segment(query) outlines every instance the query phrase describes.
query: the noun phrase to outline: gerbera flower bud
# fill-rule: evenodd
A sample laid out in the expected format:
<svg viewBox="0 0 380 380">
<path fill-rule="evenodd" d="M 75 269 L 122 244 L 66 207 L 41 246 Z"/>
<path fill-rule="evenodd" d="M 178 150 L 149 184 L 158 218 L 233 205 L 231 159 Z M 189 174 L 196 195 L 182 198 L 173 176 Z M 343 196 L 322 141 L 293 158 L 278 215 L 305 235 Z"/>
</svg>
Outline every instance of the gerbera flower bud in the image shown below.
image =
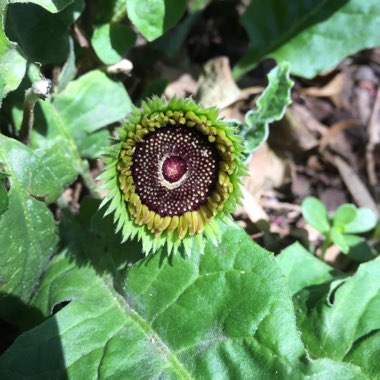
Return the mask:
<svg viewBox="0 0 380 380">
<path fill-rule="evenodd" d="M 241 138 L 226 122 L 217 119 L 218 113 L 217 108 L 203 108 L 191 99 L 182 99 L 174 98 L 169 102 L 155 97 L 143 103 L 141 111 L 136 108 L 122 125 L 117 143 L 108 149 L 104 160 L 106 167 L 104 173 L 99 177 L 105 182 L 103 187 L 109 191 L 101 205 L 109 204 L 106 214 L 115 212 L 116 231 L 122 230 L 123 240 L 137 236 L 143 242 L 143 249 L 146 254 L 159 248 L 166 244 L 168 252 L 177 251 L 181 244 L 189 254 L 195 241 L 202 252 L 204 234 L 216 244 L 218 239 L 218 220 L 227 221 L 241 195 L 239 177 L 245 174 L 245 169 L 242 163 L 242 154 L 243 148 Z"/>
</svg>

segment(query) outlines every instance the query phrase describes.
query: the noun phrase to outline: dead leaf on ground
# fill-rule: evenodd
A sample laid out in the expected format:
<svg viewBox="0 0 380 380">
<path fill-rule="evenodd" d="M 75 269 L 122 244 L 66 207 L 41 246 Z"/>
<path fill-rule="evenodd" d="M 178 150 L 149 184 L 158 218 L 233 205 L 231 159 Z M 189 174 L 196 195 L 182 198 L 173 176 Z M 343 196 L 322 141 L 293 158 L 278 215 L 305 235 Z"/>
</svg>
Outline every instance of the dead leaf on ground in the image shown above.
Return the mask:
<svg viewBox="0 0 380 380">
<path fill-rule="evenodd" d="M 370 208 L 379 218 L 379 213 L 376 204 L 366 186 L 356 171 L 344 160 L 340 157 L 336 155 L 334 159 L 335 164 L 346 186 L 354 200 L 357 205 L 361 207 L 365 207 Z"/>
<path fill-rule="evenodd" d="M 203 71 L 198 80 L 196 95 L 196 98 L 203 104 L 207 106 L 216 106 L 219 108 L 224 108 L 236 100 L 240 92 L 239 88 L 236 84 L 232 76 L 231 69 L 228 57 L 219 57 L 209 60 L 204 66 Z"/>
<path fill-rule="evenodd" d="M 183 74 L 177 79 L 171 82 L 166 88 L 164 93 L 167 98 L 171 98 L 174 96 L 184 98 L 196 92 L 197 84 L 193 77 L 188 73 Z"/>
<path fill-rule="evenodd" d="M 263 144 L 259 149 L 254 152 L 248 166 L 249 175 L 244 178 L 244 183 L 249 193 L 258 199 L 265 190 L 270 190 L 281 186 L 290 182 L 290 168 L 288 160 L 280 157 L 272 150 L 271 150 L 267 144 Z"/>
<path fill-rule="evenodd" d="M 338 72 L 328 83 L 320 87 L 314 86 L 300 89 L 300 92 L 306 95 L 313 97 L 324 97 L 328 98 L 339 108 L 341 108 L 341 103 L 340 96 L 343 90 L 345 83 L 346 78 L 344 72 Z"/>
<path fill-rule="evenodd" d="M 301 173 L 297 170 L 297 166 L 293 163 L 290 163 L 291 169 L 291 175 L 292 179 L 291 184 L 291 190 L 294 197 L 299 199 L 300 200 L 304 199 L 307 196 L 311 193 L 311 185 L 312 187 L 311 179 L 310 177 L 305 175 Z"/>
<path fill-rule="evenodd" d="M 245 187 L 242 187 L 243 198 L 242 201 L 242 205 L 237 207 L 235 214 L 236 217 L 240 219 L 241 218 L 247 217 L 252 223 L 256 223 L 260 220 L 264 220 L 269 222 L 270 218 L 259 203 L 257 199 L 253 196 L 248 191 Z"/>
<path fill-rule="evenodd" d="M 316 138 L 307 126 L 308 123 L 315 124 L 309 128 L 323 128 L 318 121 L 312 118 L 311 114 L 301 111 L 302 107 L 300 106 L 292 107 L 288 108 L 284 116 L 280 121 L 276 122 L 271 125 L 269 139 L 270 143 L 275 145 L 283 149 L 289 150 L 293 152 L 301 152 L 310 150 L 318 146 L 318 141 Z"/>
<path fill-rule="evenodd" d="M 320 151 L 323 157 L 326 150 L 336 153 L 348 160 L 352 165 L 358 166 L 358 159 L 355 154 L 356 147 L 365 143 L 367 138 L 365 128 L 359 120 L 351 119 L 344 120 L 341 120 L 330 127 L 323 136 L 320 142 Z"/>
</svg>

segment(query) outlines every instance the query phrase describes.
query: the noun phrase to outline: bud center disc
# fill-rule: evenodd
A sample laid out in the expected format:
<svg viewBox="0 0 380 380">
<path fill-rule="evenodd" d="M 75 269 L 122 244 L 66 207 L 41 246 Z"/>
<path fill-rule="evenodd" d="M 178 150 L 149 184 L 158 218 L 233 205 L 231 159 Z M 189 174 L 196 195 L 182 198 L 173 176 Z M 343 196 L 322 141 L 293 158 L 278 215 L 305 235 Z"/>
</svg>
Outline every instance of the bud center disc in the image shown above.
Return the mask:
<svg viewBox="0 0 380 380">
<path fill-rule="evenodd" d="M 186 172 L 187 167 L 186 162 L 185 160 L 178 156 L 173 156 L 166 158 L 167 159 L 163 162 L 162 169 L 162 174 L 163 176 L 168 182 L 173 183 L 178 181 L 183 177 Z"/>
<path fill-rule="evenodd" d="M 131 168 L 136 194 L 141 198 L 141 203 L 162 217 L 169 216 L 179 216 L 189 211 L 196 211 L 207 202 L 208 198 L 215 188 L 217 179 L 219 158 L 213 146 L 201 132 L 185 126 L 164 126 L 145 136 L 143 140 L 135 145 L 135 149 L 132 157 L 133 163 Z"/>
</svg>

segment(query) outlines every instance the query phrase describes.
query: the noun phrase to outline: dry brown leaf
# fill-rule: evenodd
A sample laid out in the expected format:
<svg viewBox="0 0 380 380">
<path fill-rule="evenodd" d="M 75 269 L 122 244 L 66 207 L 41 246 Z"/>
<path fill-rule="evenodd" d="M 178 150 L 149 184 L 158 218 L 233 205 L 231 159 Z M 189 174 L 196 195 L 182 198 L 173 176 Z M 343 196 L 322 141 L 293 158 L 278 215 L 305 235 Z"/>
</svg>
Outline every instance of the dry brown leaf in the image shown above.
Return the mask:
<svg viewBox="0 0 380 380">
<path fill-rule="evenodd" d="M 306 107 L 296 103 L 294 103 L 291 108 L 291 109 L 295 116 L 299 121 L 305 125 L 310 132 L 315 133 L 319 135 L 323 135 L 326 132 L 327 126 L 321 123 Z"/>
<path fill-rule="evenodd" d="M 365 207 L 370 208 L 379 218 L 379 213 L 375 202 L 372 197 L 367 188 L 355 170 L 347 162 L 343 160 L 340 156 L 336 155 L 333 159 L 336 166 L 346 186 L 354 200 L 357 205 L 361 207 Z"/>
<path fill-rule="evenodd" d="M 370 119 L 368 127 L 368 143 L 366 147 L 366 164 L 368 179 L 371 186 L 372 186 L 375 197 L 379 204 L 380 198 L 380 182 L 376 172 L 376 166 L 375 149 L 380 143 L 380 86 L 377 91 L 377 95 Z"/>
<path fill-rule="evenodd" d="M 177 79 L 170 83 L 166 88 L 164 93 L 167 98 L 171 98 L 175 96 L 183 98 L 188 96 L 191 94 L 195 93 L 197 86 L 196 82 L 193 77 L 189 74 L 183 74 Z"/>
<path fill-rule="evenodd" d="M 366 133 L 364 127 L 360 121 L 355 119 L 345 119 L 334 124 L 328 129 L 327 129 L 320 142 L 320 151 L 324 156 L 327 149 L 344 157 L 353 165 L 357 165 L 357 160 L 353 152 L 352 146 L 360 141 L 359 139 L 364 139 Z"/>
<path fill-rule="evenodd" d="M 322 128 L 321 126 L 315 127 L 320 124 L 316 119 L 312 120 L 311 114 L 300 111 L 302 107 L 298 106 L 299 107 L 292 107 L 288 108 L 284 116 L 280 121 L 273 123 L 270 130 L 269 141 L 279 147 L 295 152 L 301 152 L 310 150 L 318 146 L 318 141 L 308 128 L 306 123 L 314 123 L 314 125 L 309 128 Z"/>
<path fill-rule="evenodd" d="M 260 220 L 264 220 L 269 222 L 270 218 L 259 203 L 257 199 L 249 193 L 245 187 L 242 187 L 243 198 L 242 201 L 243 205 L 238 207 L 235 214 L 241 216 L 246 216 L 252 223 L 256 223 Z"/>
<path fill-rule="evenodd" d="M 290 182 L 290 166 L 288 160 L 281 158 L 273 151 L 269 148 L 267 144 L 263 144 L 258 150 L 254 152 L 248 166 L 249 176 L 244 179 L 245 186 L 251 195 L 258 199 L 264 191 L 279 187 Z"/>
<path fill-rule="evenodd" d="M 303 94 L 314 97 L 326 97 L 330 98 L 340 94 L 343 88 L 345 80 L 345 76 L 343 72 L 339 72 L 325 85 L 321 87 L 312 87 L 304 88 L 300 90 Z"/>
<path fill-rule="evenodd" d="M 216 106 L 220 108 L 223 108 L 234 102 L 238 97 L 240 93 L 240 89 L 236 84 L 232 77 L 231 69 L 228 57 L 218 57 L 210 60 L 206 63 L 203 69 L 203 72 L 199 78 L 197 86 L 196 97 L 201 103 L 207 106 Z"/>
</svg>

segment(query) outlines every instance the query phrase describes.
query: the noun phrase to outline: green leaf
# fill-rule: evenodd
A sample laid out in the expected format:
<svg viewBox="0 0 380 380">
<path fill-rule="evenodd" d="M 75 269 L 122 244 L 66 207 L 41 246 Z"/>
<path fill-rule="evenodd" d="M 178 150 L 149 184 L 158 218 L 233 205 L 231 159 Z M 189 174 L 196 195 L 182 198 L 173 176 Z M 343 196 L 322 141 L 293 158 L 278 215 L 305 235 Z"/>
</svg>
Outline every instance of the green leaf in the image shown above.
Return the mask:
<svg viewBox="0 0 380 380">
<path fill-rule="evenodd" d="M 92 0 L 92 6 L 94 11 L 93 16 L 93 21 L 95 25 L 99 25 L 104 24 L 111 22 L 119 22 L 123 20 L 127 15 L 126 4 L 126 0 L 115 0 L 111 1 L 97 0 Z"/>
<path fill-rule="evenodd" d="M 281 251 L 280 255 L 276 256 L 277 261 L 287 279 L 287 284 L 290 292 L 294 295 L 305 288 L 330 282 L 337 276 L 340 276 L 338 272 L 332 270 L 332 268 L 321 260 L 317 258 L 307 251 L 301 244 L 297 242 Z"/>
<path fill-rule="evenodd" d="M 67 6 L 73 2 L 73 0 L 9 0 L 10 5 L 11 4 L 20 3 L 33 3 L 38 5 L 42 7 L 48 11 L 52 13 L 56 13 L 61 11 L 62 10 Z"/>
<path fill-rule="evenodd" d="M 43 63 L 41 64 L 59 63 L 63 62 L 69 54 L 69 26 L 78 19 L 84 8 L 84 0 L 75 0 L 59 13 L 53 14 L 39 6 L 34 4 L 11 4 L 8 9 L 6 28 L 6 32 L 10 39 L 18 43 L 21 49 L 28 58 L 29 61 Z"/>
<path fill-rule="evenodd" d="M 104 127 L 122 119 L 130 112 L 132 105 L 131 101 L 123 85 L 110 79 L 103 72 L 96 70 L 87 73 L 76 80 L 69 83 L 64 90 L 45 101 L 39 101 L 35 108 L 35 122 L 31 136 L 30 145 L 35 149 L 49 150 L 55 157 L 51 159 L 58 163 L 63 161 L 67 167 L 66 177 L 72 176 L 72 167 L 77 174 L 86 176 L 88 171 L 88 163 L 82 159 L 99 157 L 105 147 L 110 143 L 109 132 Z M 14 107 L 13 114 L 15 125 L 20 125 L 22 117 L 22 109 Z M 29 73 L 32 81 L 37 73 L 35 67 L 31 66 Z"/>
<path fill-rule="evenodd" d="M 5 294 L 0 299 L 0 317 L 13 321 L 18 316 L 13 304 L 9 304 L 7 294 L 20 297 L 23 302 L 28 301 L 42 272 L 44 271 L 53 252 L 57 241 L 55 223 L 52 215 L 44 203 L 37 199 L 44 199 L 48 202 L 55 200 L 60 194 L 62 190 L 62 181 L 49 168 L 44 161 L 24 145 L 15 140 L 6 137 L 0 134 L 0 161 L 5 172 L 9 175 L 10 189 L 8 193 L 9 201 L 8 209 L 0 217 L 0 245 L 1 249 L 0 262 L 0 291 Z"/>
<path fill-rule="evenodd" d="M 377 280 L 380 272 L 380 259 L 360 266 L 358 272 L 350 278 L 344 280 L 341 273 L 311 255 L 297 244 L 293 244 L 276 257 L 286 277 L 292 292 L 297 316 L 297 324 L 302 332 L 302 338 L 312 356 L 317 357 L 321 356 L 350 362 L 361 367 L 369 378 L 378 378 L 380 374 L 380 367 L 377 359 L 379 351 L 379 339 L 378 334 L 380 323 L 380 317 L 377 311 L 380 300 L 380 286 Z M 308 279 L 306 273 L 310 276 Z"/>
<path fill-rule="evenodd" d="M 331 230 L 330 235 L 330 237 L 332 241 L 342 252 L 347 254 L 349 250 L 349 246 L 345 235 L 339 230 L 337 230 L 334 226 Z"/>
<path fill-rule="evenodd" d="M 78 173 L 72 161 L 72 156 L 69 155 L 67 149 L 64 148 L 64 142 L 62 139 L 60 142 L 58 139 L 56 143 L 48 147 L 34 150 L 33 153 L 40 158 L 43 162 L 46 168 L 52 172 L 57 179 L 56 183 L 60 185 L 62 188 L 67 185 L 72 183 L 77 177 Z M 56 195 L 56 197 L 62 193 L 61 189 Z"/>
<path fill-rule="evenodd" d="M 69 83 L 65 90 L 53 98 L 53 104 L 68 127 L 74 135 L 78 131 L 83 131 L 89 134 L 105 126 L 122 119 L 131 111 L 131 102 L 122 84 L 111 80 L 105 74 L 100 71 L 95 70 L 83 75 L 78 79 Z"/>
<path fill-rule="evenodd" d="M 374 379 L 379 378 L 380 372 L 380 364 L 378 359 L 380 354 L 380 330 L 374 330 L 366 336 L 356 341 L 353 347 L 346 357 L 345 360 L 353 363 L 359 366 L 362 370 L 370 379 Z"/>
<path fill-rule="evenodd" d="M 299 0 L 290 2 L 285 0 L 273 0 L 265 2 L 254 0 L 242 18 L 242 22 L 250 37 L 252 48 L 234 68 L 234 77 L 239 77 L 255 66 L 264 58 L 269 57 L 274 58 L 278 62 L 287 61 L 291 63 L 292 73 L 304 77 L 311 78 L 324 70 L 332 68 L 347 56 L 360 50 L 377 46 L 380 38 L 380 30 L 378 26 L 380 19 L 380 3 L 376 0 L 355 0 L 309 1 Z"/>
<path fill-rule="evenodd" d="M 377 218 L 373 211 L 367 208 L 358 208 L 356 211 L 356 218 L 344 226 L 344 233 L 363 233 L 371 230 L 375 227 L 377 222 Z"/>
<path fill-rule="evenodd" d="M 345 232 L 345 225 L 351 223 L 356 218 L 357 214 L 357 209 L 355 205 L 351 204 L 343 204 L 337 209 L 333 217 L 333 226 L 337 229 L 342 232 Z"/>
<path fill-rule="evenodd" d="M 331 227 L 329 222 L 327 210 L 323 203 L 318 199 L 314 197 L 306 197 L 302 203 L 302 214 L 307 223 L 322 233 L 326 235 L 329 231 Z"/>
<path fill-rule="evenodd" d="M 119 24 L 105 24 L 96 27 L 91 41 L 93 47 L 96 53 L 103 63 L 110 65 L 118 62 L 122 59 L 129 48 L 135 43 L 136 35 L 127 25 Z"/>
<path fill-rule="evenodd" d="M 53 87 L 57 92 L 61 92 L 64 88 L 65 89 L 69 82 L 73 80 L 75 78 L 77 71 L 75 63 L 75 58 L 74 43 L 72 38 L 70 36 L 69 41 L 69 55 L 59 75 L 57 85 Z"/>
<path fill-rule="evenodd" d="M 5 94 L 4 87 L 5 89 L 5 82 L 3 78 L 0 73 L 0 103 L 2 98 L 3 100 L 3 98 Z M 1 107 L 1 102 L 0 105 Z"/>
<path fill-rule="evenodd" d="M 10 92 L 18 88 L 26 72 L 26 60 L 22 55 L 17 44 L 8 40 L 3 30 L 3 16 L 2 12 L 6 10 L 0 9 L 0 76 L 2 84 L 2 89 L 0 92 L 0 108 L 1 106 L 1 100 Z"/>
<path fill-rule="evenodd" d="M 122 238 L 121 234 L 115 234 L 114 226 L 112 216 L 104 217 L 103 212 L 98 212 L 99 206 L 99 201 L 91 198 L 84 198 L 81 203 L 80 213 L 73 215 L 67 210 L 63 210 L 63 217 L 59 227 L 61 245 L 67 248 L 67 253 L 71 260 L 74 260 L 78 266 L 88 265 L 91 264 L 98 274 L 106 273 L 111 273 L 118 279 L 124 272 L 128 265 L 137 261 L 144 257 L 141 250 L 141 245 L 134 241 L 122 244 Z"/>
<path fill-rule="evenodd" d="M 83 174 L 84 170 L 82 158 L 90 158 L 99 156 L 103 148 L 109 144 L 109 133 L 101 128 L 118 121 L 125 117 L 131 110 L 131 101 L 122 84 L 111 80 L 103 73 L 99 71 L 92 71 L 69 83 L 63 91 L 53 97 L 51 101 L 41 102 L 35 112 L 35 127 L 33 131 L 31 142 L 33 147 L 46 149 L 61 143 L 62 149 L 56 152 L 56 160 L 68 160 L 78 173 Z"/>
<path fill-rule="evenodd" d="M 343 275 L 307 251 L 298 243 L 294 243 L 282 251 L 276 258 L 286 278 L 288 286 L 293 298 L 298 326 L 302 326 L 308 319 L 308 311 L 311 307 L 319 302 L 322 297 L 329 292 L 330 284 L 337 278 L 343 278 Z M 303 331 L 304 335 L 307 335 L 308 331 Z"/>
<path fill-rule="evenodd" d="M 185 0 L 128 0 L 126 2 L 128 17 L 141 33 L 149 42 L 159 37 L 176 24 L 184 13 L 186 2 Z"/>
<path fill-rule="evenodd" d="M 188 7 L 190 12 L 195 12 L 203 10 L 212 0 L 188 0 Z"/>
<path fill-rule="evenodd" d="M 158 50 L 167 57 L 172 59 L 177 55 L 181 49 L 183 49 L 186 44 L 186 40 L 188 36 L 191 31 L 193 26 L 199 19 L 200 13 L 196 12 L 191 14 L 187 17 L 180 21 L 177 25 L 162 36 L 158 39 L 151 43 L 151 47 L 155 50 Z"/>
<path fill-rule="evenodd" d="M 370 260 L 374 258 L 374 254 L 371 247 L 367 242 L 365 238 L 355 235 L 344 235 L 347 243 L 349 247 L 349 251 L 347 253 L 348 256 L 356 261 L 360 262 L 364 262 Z"/>
<path fill-rule="evenodd" d="M 380 315 L 377 311 L 380 304 L 380 284 L 378 280 L 380 275 L 380 257 L 360 266 L 356 273 L 335 289 L 333 293 L 328 294 L 317 304 L 310 308 L 308 315 L 301 327 L 303 338 L 309 350 L 311 355 L 324 356 L 337 360 L 343 360 L 351 349 L 355 349 L 355 342 L 359 342 L 367 337 L 372 332 L 380 329 Z"/>
<path fill-rule="evenodd" d="M 245 123 L 242 127 L 241 133 L 246 140 L 246 152 L 250 153 L 264 143 L 268 137 L 269 131 L 269 124 L 282 118 L 285 112 L 286 108 L 291 102 L 290 92 L 293 84 L 289 77 L 289 65 L 286 63 L 282 63 L 275 68 L 269 73 L 268 78 L 269 83 L 262 95 L 257 99 L 256 109 L 248 112 L 245 117 Z"/>
<path fill-rule="evenodd" d="M 8 176 L 7 174 L 0 171 L 0 216 L 7 210 L 9 203 L 9 201 L 8 192 L 5 185 L 5 180 Z"/>
<path fill-rule="evenodd" d="M 127 271 L 107 257 L 108 250 L 117 247 L 104 242 L 112 240 L 112 236 L 102 237 L 105 220 L 96 217 L 92 222 L 92 235 L 83 235 L 81 229 L 76 236 L 73 228 L 70 234 L 70 244 L 62 254 L 54 258 L 34 299 L 34 304 L 47 316 L 64 302 L 66 306 L 45 322 L 20 337 L 0 359 L 0 377 L 12 378 L 27 376 L 39 378 L 58 378 L 64 373 L 71 379 L 94 378 L 161 378 L 186 379 L 197 378 L 218 379 L 237 378 L 308 378 L 324 379 L 327 372 L 335 379 L 363 378 L 358 367 L 325 359 L 312 361 L 307 357 L 295 325 L 293 310 L 283 277 L 272 255 L 255 245 L 240 228 L 224 227 L 224 237 L 219 249 L 207 243 L 205 255 L 199 255 L 194 251 L 189 259 L 178 255 L 171 258 L 158 253 L 129 267 Z M 79 217 L 82 228 L 87 222 L 83 214 Z M 113 278 L 108 273 L 107 266 L 113 266 Z M 105 258 L 107 263 L 102 269 L 101 258 Z M 112 229 L 112 221 L 108 217 L 107 221 Z"/>
</svg>

